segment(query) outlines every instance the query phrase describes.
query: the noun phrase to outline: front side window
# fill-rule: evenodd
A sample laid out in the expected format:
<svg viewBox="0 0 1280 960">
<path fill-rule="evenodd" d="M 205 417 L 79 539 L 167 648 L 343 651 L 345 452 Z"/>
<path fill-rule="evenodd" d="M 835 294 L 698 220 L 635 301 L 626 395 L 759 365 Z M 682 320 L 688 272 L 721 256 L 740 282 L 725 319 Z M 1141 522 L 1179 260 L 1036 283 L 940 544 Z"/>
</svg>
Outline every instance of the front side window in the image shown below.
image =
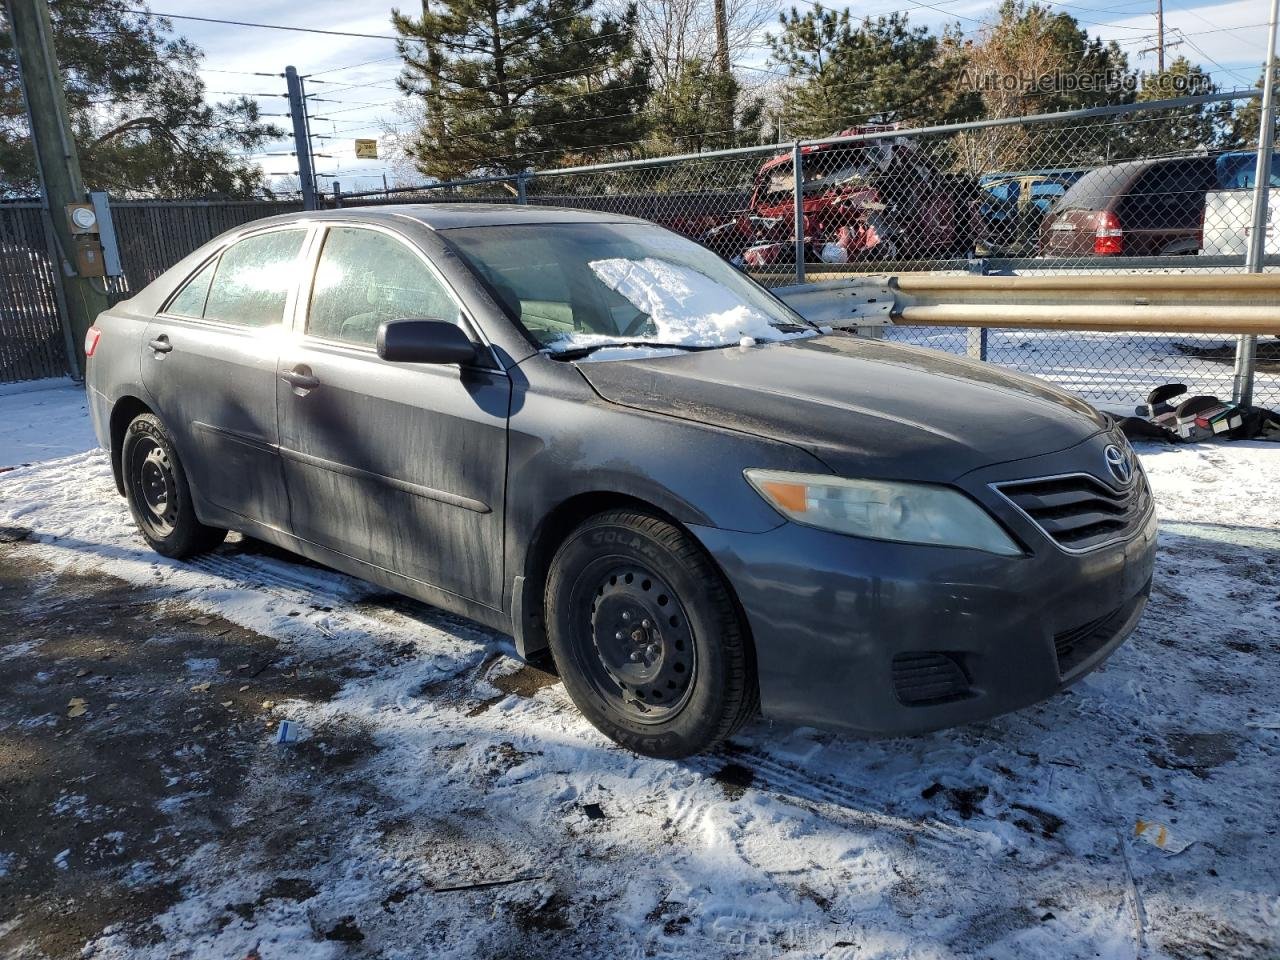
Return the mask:
<svg viewBox="0 0 1280 960">
<path fill-rule="evenodd" d="M 379 327 L 383 322 L 402 319 L 432 319 L 460 323 L 460 309 L 446 289 L 419 257 L 402 242 L 379 231 L 349 227 L 330 227 L 321 252 L 305 329 L 310 336 L 365 346 L 373 346 Z"/>
<path fill-rule="evenodd" d="M 694 347 L 715 347 L 738 342 L 744 335 L 771 341 L 801 332 L 810 336 L 815 328 L 708 249 L 653 224 L 561 223 L 458 228 L 442 232 L 472 270 L 484 279 L 506 311 L 533 339 L 555 351 L 620 341 L 638 341 Z"/>
<path fill-rule="evenodd" d="M 208 295 L 203 316 L 208 319 L 252 327 L 265 327 L 281 322 L 289 290 L 295 279 L 298 256 L 306 234 L 305 229 L 288 229 L 252 236 L 239 241 L 227 249 L 219 260 Z"/>
</svg>

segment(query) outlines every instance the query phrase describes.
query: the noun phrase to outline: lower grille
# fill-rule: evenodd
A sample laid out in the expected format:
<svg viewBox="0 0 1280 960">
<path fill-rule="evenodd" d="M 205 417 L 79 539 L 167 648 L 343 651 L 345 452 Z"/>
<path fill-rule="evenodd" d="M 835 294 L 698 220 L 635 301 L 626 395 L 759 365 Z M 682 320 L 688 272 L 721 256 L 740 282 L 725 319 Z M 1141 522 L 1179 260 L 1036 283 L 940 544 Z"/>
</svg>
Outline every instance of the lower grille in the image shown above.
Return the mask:
<svg viewBox="0 0 1280 960">
<path fill-rule="evenodd" d="M 949 702 L 967 697 L 971 692 L 968 678 L 957 659 L 951 655 L 940 652 L 922 652 L 895 654 L 892 663 L 893 681 L 897 698 L 902 704 L 910 706 L 930 705 Z"/>
<path fill-rule="evenodd" d="M 1068 675 L 1114 638 L 1130 608 L 1130 603 L 1094 620 L 1055 635 L 1054 642 L 1060 677 Z"/>
<path fill-rule="evenodd" d="M 1147 515 L 1152 505 L 1150 488 L 1142 471 L 1138 469 L 1128 487 L 1119 491 L 1089 474 L 1080 474 L 995 484 L 996 489 L 1062 548 L 1074 552 L 1085 552 L 1125 538 L 1135 530 Z"/>
</svg>

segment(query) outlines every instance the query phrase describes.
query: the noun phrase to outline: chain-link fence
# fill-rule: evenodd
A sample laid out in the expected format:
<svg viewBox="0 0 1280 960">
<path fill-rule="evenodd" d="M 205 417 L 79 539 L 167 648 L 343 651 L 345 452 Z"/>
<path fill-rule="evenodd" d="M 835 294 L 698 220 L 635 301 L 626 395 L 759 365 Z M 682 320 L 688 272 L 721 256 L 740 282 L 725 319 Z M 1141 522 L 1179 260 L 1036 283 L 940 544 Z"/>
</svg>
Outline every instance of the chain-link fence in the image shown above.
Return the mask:
<svg viewBox="0 0 1280 960">
<path fill-rule="evenodd" d="M 825 140 L 466 180 L 380 194 L 337 198 L 337 203 L 498 201 L 586 208 L 642 217 L 693 238 L 771 285 L 864 274 L 928 272 L 1005 274 L 1242 272 L 1252 219 L 1257 130 L 1229 133 L 1236 103 L 1255 102 L 1256 90 L 914 130 L 883 126 L 855 128 Z M 889 326 L 882 332 L 890 338 L 969 355 L 1054 380 L 1099 402 L 1128 403 L 1163 382 L 1186 381 L 1193 391 L 1232 396 L 1237 337 L 1202 334 L 1113 333 Z M 1280 350 L 1274 337 L 1258 344 L 1257 400 L 1280 405 Z M 1280 266 L 1280 236 L 1268 232 L 1262 269 Z M 1280 161 L 1273 164 L 1271 178 L 1280 185 Z"/>
<path fill-rule="evenodd" d="M 1242 272 L 1256 204 L 1253 193 L 1258 134 L 1238 122 L 1257 90 L 913 130 L 864 126 L 824 140 L 452 181 L 411 188 L 327 197 L 327 205 L 423 202 L 510 202 L 595 209 L 651 219 L 700 242 L 772 286 L 868 274 L 1145 274 Z M 1161 382 L 1178 379 L 1197 391 L 1231 396 L 1237 338 L 1202 334 L 1106 333 L 889 326 L 884 336 L 981 358 L 1049 378 L 1099 401 L 1127 403 Z M 24 212 L 0 206 L 0 289 L 9 284 L 0 315 L 21 354 L 0 361 L 0 381 L 59 370 L 56 295 L 47 247 L 36 230 L 14 233 Z M 296 203 L 143 203 L 113 204 L 126 275 L 109 281 L 116 297 L 138 289 L 172 263 L 228 226 L 297 207 Z M 1264 404 L 1280 405 L 1280 342 L 1273 336 L 1259 339 L 1256 398 Z M 1270 228 L 1275 198 L 1263 206 L 1268 227 L 1260 268 L 1280 266 L 1280 233 Z M 1280 183 L 1279 161 L 1271 166 L 1271 181 Z"/>
</svg>

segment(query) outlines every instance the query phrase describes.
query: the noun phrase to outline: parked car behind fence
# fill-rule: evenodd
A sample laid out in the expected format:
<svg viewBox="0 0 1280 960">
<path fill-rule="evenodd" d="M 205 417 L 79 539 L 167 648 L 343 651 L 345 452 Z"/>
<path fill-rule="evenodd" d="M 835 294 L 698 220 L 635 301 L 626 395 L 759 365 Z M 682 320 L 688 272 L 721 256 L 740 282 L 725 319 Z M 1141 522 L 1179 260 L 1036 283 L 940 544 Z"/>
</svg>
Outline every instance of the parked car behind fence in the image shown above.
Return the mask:
<svg viewBox="0 0 1280 960">
<path fill-rule="evenodd" d="M 1096 168 L 1079 179 L 1065 194 L 1041 226 L 1039 254 L 1056 259 L 1072 259 L 1095 256 L 1165 256 L 1194 254 L 1201 248 L 1201 225 L 1206 193 L 1216 185 L 1215 156 L 1208 154 L 1138 160 Z"/>
<path fill-rule="evenodd" d="M 981 255 L 1025 256 L 1034 254 L 1038 241 L 1042 221 L 1072 186 L 1088 172 L 1088 167 L 994 172 L 978 177 L 978 197 L 972 209 L 972 231 L 976 252 Z"/>
<path fill-rule="evenodd" d="M 1203 242 L 1201 253 L 1207 256 L 1245 256 L 1254 208 L 1253 199 L 1256 171 L 1257 153 L 1249 151 L 1236 151 L 1222 154 L 1216 162 L 1217 189 L 1209 191 L 1206 197 L 1203 220 Z M 1275 228 L 1277 207 L 1280 203 L 1275 192 L 1270 192 L 1266 215 L 1264 254 L 1280 254 L 1280 237 Z M 1272 154 L 1270 188 L 1280 187 L 1280 154 Z"/>
</svg>

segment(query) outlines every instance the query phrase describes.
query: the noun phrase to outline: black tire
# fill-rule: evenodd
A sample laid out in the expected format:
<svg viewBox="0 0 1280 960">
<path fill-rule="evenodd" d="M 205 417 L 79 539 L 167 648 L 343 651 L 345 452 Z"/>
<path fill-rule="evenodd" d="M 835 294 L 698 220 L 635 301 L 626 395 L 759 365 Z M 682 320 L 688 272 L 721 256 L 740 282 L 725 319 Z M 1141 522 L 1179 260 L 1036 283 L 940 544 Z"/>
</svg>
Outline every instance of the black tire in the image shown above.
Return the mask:
<svg viewBox="0 0 1280 960">
<path fill-rule="evenodd" d="M 203 525 L 196 516 L 186 475 L 174 445 L 159 419 L 150 413 L 138 415 L 127 427 L 121 450 L 121 464 L 126 496 L 131 512 L 144 538 L 155 551 L 167 557 L 182 559 L 213 549 L 224 540 L 228 531 Z"/>
<path fill-rule="evenodd" d="M 612 510 L 588 519 L 565 540 L 552 561 L 545 595 L 549 646 L 570 698 L 590 722 L 610 738 L 637 753 L 673 760 L 705 751 L 733 733 L 758 710 L 758 688 L 749 643 L 739 614 L 721 573 L 688 534 L 659 517 L 631 510 Z"/>
</svg>

